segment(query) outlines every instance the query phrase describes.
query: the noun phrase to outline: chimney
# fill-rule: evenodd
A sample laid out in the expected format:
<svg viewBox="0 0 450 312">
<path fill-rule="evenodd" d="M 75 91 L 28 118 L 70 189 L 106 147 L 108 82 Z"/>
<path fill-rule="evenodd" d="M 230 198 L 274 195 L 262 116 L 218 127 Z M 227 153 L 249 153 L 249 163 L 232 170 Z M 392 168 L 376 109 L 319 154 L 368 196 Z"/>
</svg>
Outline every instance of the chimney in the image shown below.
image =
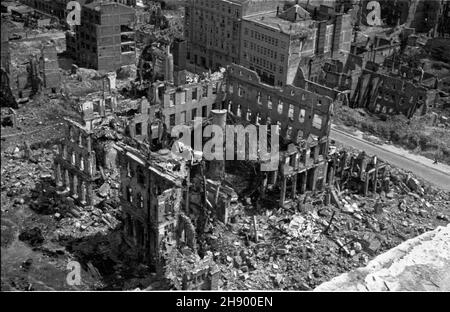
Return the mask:
<svg viewBox="0 0 450 312">
<path fill-rule="evenodd" d="M 170 44 L 168 44 L 166 48 L 165 59 L 165 80 L 172 82 L 173 82 L 174 63 L 174 59 L 172 54 L 170 51 Z"/>
<path fill-rule="evenodd" d="M 332 48 L 332 57 L 337 53 L 339 52 L 341 45 L 341 34 L 343 30 L 342 28 L 343 24 L 343 16 L 342 14 L 338 14 L 335 19 L 333 35 Z"/>
<path fill-rule="evenodd" d="M 327 23 L 326 21 L 322 21 L 318 23 L 317 34 L 316 55 L 323 55 L 324 53 L 325 44 L 326 34 Z"/>
<path fill-rule="evenodd" d="M 215 180 L 219 180 L 223 177 L 225 170 L 225 160 L 213 160 L 210 161 L 208 170 L 206 176 L 210 179 Z M 220 127 L 223 131 L 225 133 L 226 122 L 227 118 L 227 109 L 215 109 L 211 110 L 212 120 L 212 124 Z M 224 146 L 217 146 L 217 148 L 224 148 Z"/>
<path fill-rule="evenodd" d="M 276 16 L 280 15 L 279 14 L 279 6 L 277 6 L 277 9 Z"/>
</svg>

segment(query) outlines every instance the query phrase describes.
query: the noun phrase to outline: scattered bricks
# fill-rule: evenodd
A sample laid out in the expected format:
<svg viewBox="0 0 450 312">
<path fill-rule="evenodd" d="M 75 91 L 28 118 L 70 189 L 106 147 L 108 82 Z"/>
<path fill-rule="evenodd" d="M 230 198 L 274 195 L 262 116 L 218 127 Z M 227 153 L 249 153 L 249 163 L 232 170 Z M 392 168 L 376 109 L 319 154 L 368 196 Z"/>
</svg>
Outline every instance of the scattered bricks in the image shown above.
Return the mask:
<svg viewBox="0 0 450 312">
<path fill-rule="evenodd" d="M 111 187 L 110 187 L 109 183 L 104 183 L 99 189 L 97 193 L 98 193 L 98 195 L 104 198 L 108 196 L 110 192 Z"/>
<path fill-rule="evenodd" d="M 391 191 L 391 192 L 386 193 L 386 198 L 391 199 L 395 198 L 394 197 L 394 192 Z"/>
<path fill-rule="evenodd" d="M 350 205 L 349 204 L 345 204 L 342 208 L 342 212 L 351 214 L 355 212 L 354 208 Z"/>
<path fill-rule="evenodd" d="M 277 251 L 278 254 L 281 255 L 286 255 L 290 252 L 285 248 L 278 248 Z"/>
<path fill-rule="evenodd" d="M 410 192 L 407 194 L 413 197 L 417 200 L 419 201 L 423 199 L 417 194 L 412 192 Z"/>
<path fill-rule="evenodd" d="M 437 219 L 444 221 L 448 221 L 446 222 L 450 221 L 450 219 L 447 215 L 441 214 L 437 216 Z"/>
<path fill-rule="evenodd" d="M 383 203 L 379 202 L 377 202 L 374 206 L 374 212 L 375 214 L 379 214 L 383 213 Z"/>
<path fill-rule="evenodd" d="M 341 201 L 335 189 L 330 189 L 331 199 L 331 203 L 335 205 L 337 208 L 342 209 L 342 206 Z"/>
<path fill-rule="evenodd" d="M 364 235 L 364 236 L 361 242 L 364 249 L 365 250 L 372 256 L 376 254 L 377 252 L 381 247 L 381 243 L 375 236 L 369 235 Z"/>
<path fill-rule="evenodd" d="M 242 258 L 240 257 L 242 256 L 235 256 L 233 260 L 235 261 L 233 263 L 236 268 L 240 268 L 242 266 L 243 262 Z"/>
<path fill-rule="evenodd" d="M 419 194 L 423 195 L 424 194 L 424 190 L 421 186 L 419 181 L 417 179 L 410 177 L 409 176 L 406 182 L 406 185 L 413 191 L 418 193 Z"/>
<path fill-rule="evenodd" d="M 362 246 L 359 242 L 355 242 L 354 244 L 353 242 L 353 249 L 357 252 L 361 252 L 362 250 Z"/>
</svg>

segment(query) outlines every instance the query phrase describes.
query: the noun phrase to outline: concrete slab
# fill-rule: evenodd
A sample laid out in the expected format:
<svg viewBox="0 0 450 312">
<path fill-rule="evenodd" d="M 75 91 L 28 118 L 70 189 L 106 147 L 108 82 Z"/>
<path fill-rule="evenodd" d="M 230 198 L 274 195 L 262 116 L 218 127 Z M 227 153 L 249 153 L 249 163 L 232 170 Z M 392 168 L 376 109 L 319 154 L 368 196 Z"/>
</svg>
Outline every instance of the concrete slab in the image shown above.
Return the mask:
<svg viewBox="0 0 450 312">
<path fill-rule="evenodd" d="M 439 227 L 432 231 L 423 234 L 415 238 L 408 240 L 396 247 L 378 256 L 369 262 L 367 266 L 341 275 L 333 279 L 318 286 L 314 291 L 450 291 L 450 223 L 445 227 Z"/>
</svg>

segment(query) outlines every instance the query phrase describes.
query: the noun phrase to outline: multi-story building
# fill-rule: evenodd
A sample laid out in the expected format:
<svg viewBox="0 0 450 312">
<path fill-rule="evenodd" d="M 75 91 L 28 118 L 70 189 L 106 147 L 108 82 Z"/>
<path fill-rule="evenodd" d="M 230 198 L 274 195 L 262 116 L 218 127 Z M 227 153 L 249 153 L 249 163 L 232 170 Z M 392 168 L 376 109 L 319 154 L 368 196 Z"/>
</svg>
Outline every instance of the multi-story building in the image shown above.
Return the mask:
<svg viewBox="0 0 450 312">
<path fill-rule="evenodd" d="M 166 126 L 169 131 L 176 125 L 189 123 L 197 117 L 206 119 L 210 114 L 211 110 L 220 108 L 223 99 L 225 95 L 225 89 L 223 83 L 223 76 L 217 72 L 215 77 L 196 82 L 178 86 L 171 85 L 161 82 L 154 83 L 150 89 L 150 98 L 152 105 L 150 108 L 151 116 L 157 116 L 160 114 L 163 116 Z"/>
<path fill-rule="evenodd" d="M 436 27 L 436 33 L 438 36 L 445 37 L 450 37 L 450 1 L 446 0 L 440 0 L 442 1 L 440 9 L 440 16 L 439 21 Z"/>
<path fill-rule="evenodd" d="M 333 8 L 321 5 L 319 10 L 315 9 L 312 14 L 299 5 L 295 5 L 284 11 L 275 11 L 262 13 L 243 18 L 243 31 L 240 64 L 256 71 L 263 82 L 273 85 L 282 86 L 288 84 L 293 84 L 298 74 L 312 80 L 317 72 L 317 68 L 311 68 L 311 61 L 326 58 L 345 59 L 350 50 L 352 29 L 350 22 L 350 15 L 346 14 L 336 13 Z M 304 71 L 299 74 L 299 69 Z"/>
<path fill-rule="evenodd" d="M 315 65 L 313 61 L 329 58 L 335 58 L 344 60 L 350 51 L 350 47 L 352 36 L 351 18 L 350 14 L 336 13 L 334 8 L 323 5 L 319 7 L 308 7 L 308 11 L 298 4 L 288 7 L 283 11 L 284 4 L 277 1 L 234 1 L 189 1 L 186 8 L 185 31 L 185 37 L 188 42 L 188 58 L 191 64 L 203 68 L 212 68 L 233 63 L 239 64 L 256 71 L 263 82 L 271 85 L 282 86 L 293 83 L 298 75 L 303 76 L 307 79 L 313 79 L 318 74 L 322 61 Z"/>
<path fill-rule="evenodd" d="M 135 34 L 132 27 L 135 19 L 135 13 L 133 8 L 125 5 L 113 2 L 93 2 L 82 6 L 81 16 L 82 24 L 77 26 L 75 32 L 68 32 L 66 38 L 67 50 L 79 66 L 91 68 L 106 71 L 114 71 L 122 66 L 136 63 L 135 38 Z"/>
<path fill-rule="evenodd" d="M 283 5 L 284 1 L 270 0 L 187 0 L 185 6 L 185 37 L 188 42 L 187 57 L 191 65 L 200 67 L 213 69 L 233 63 L 239 63 L 240 53 L 242 22 L 243 17 L 259 12 L 269 11 Z"/>
<path fill-rule="evenodd" d="M 96 162 L 95 153 L 93 149 L 93 132 L 83 125 L 70 119 L 66 119 L 67 125 L 67 133 L 66 137 L 58 148 L 59 151 L 55 158 L 55 180 L 58 186 L 64 186 L 68 192 L 70 196 L 76 199 L 79 204 L 84 205 L 93 205 L 93 187 L 96 181 L 100 176 L 96 168 Z"/>
<path fill-rule="evenodd" d="M 174 171 L 165 168 L 174 167 L 173 160 L 170 155 L 162 156 L 156 153 L 144 155 L 138 150 L 124 144 L 118 143 L 117 147 L 121 172 L 121 203 L 124 211 L 125 237 L 130 245 L 136 246 L 139 258 L 153 265 L 157 265 L 160 257 L 160 253 L 164 251 L 160 247 L 164 244 L 166 248 L 176 246 L 177 236 L 182 231 L 177 231 L 178 226 L 188 226 L 188 218 L 184 218 L 182 213 L 184 209 L 182 205 L 183 189 L 182 183 L 186 175 L 186 170 Z M 195 249 L 195 229 L 191 227 L 185 231 L 184 239 L 187 245 Z"/>
<path fill-rule="evenodd" d="M 104 90 L 95 93 L 89 94 L 81 106 L 82 116 L 82 124 L 66 117 L 66 135 L 58 147 L 58 152 L 54 159 L 55 180 L 58 186 L 64 186 L 70 195 L 81 205 L 93 205 L 94 201 L 93 190 L 101 176 L 97 168 L 97 159 L 94 146 L 95 144 L 95 126 L 101 119 L 112 115 L 116 108 L 116 97 L 110 86 Z"/>
<path fill-rule="evenodd" d="M 296 194 L 321 189 L 329 182 L 329 177 L 326 159 L 328 154 L 328 139 L 331 127 L 331 118 L 334 102 L 331 98 L 297 87 L 289 85 L 279 88 L 262 83 L 256 72 L 234 64 L 228 67 L 226 78 L 227 92 L 225 104 L 229 113 L 242 121 L 243 123 L 277 125 L 279 134 L 287 148 L 280 148 L 280 166 L 271 172 L 266 172 L 267 184 L 276 184 L 278 175 L 281 180 L 281 190 L 280 206 L 284 205 L 286 198 L 286 191 L 289 187 L 292 191 L 288 198 L 295 198 Z M 287 181 L 291 181 L 290 185 L 287 185 Z"/>
<path fill-rule="evenodd" d="M 9 32 L 7 22 L 2 19 L 1 24 L 1 47 L 2 45 L 1 54 L 1 67 L 8 73 L 9 73 L 10 61 L 11 58 L 9 48 Z"/>
</svg>

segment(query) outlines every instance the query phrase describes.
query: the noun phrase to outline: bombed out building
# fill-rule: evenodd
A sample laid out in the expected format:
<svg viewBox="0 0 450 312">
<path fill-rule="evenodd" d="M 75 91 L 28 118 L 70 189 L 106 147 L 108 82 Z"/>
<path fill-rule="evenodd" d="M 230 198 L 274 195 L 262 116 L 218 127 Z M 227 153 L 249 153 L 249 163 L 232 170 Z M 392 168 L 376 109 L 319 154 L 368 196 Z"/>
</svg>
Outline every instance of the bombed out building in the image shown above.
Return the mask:
<svg viewBox="0 0 450 312">
<path fill-rule="evenodd" d="M 327 181 L 326 159 L 328 152 L 328 139 L 334 100 L 294 86 L 287 86 L 279 88 L 262 83 L 256 72 L 241 66 L 233 65 L 228 68 L 226 79 L 227 85 L 226 108 L 230 114 L 237 117 L 245 124 L 261 124 L 276 125 L 285 147 L 281 151 L 280 167 L 272 172 L 267 172 L 264 185 L 276 184 L 278 175 L 280 175 L 281 191 L 280 206 L 284 204 L 287 187 L 291 190 L 288 198 L 295 198 L 297 192 L 302 194 L 306 191 L 314 191 L 323 187 Z M 287 186 L 288 180 L 293 184 Z"/>
</svg>

